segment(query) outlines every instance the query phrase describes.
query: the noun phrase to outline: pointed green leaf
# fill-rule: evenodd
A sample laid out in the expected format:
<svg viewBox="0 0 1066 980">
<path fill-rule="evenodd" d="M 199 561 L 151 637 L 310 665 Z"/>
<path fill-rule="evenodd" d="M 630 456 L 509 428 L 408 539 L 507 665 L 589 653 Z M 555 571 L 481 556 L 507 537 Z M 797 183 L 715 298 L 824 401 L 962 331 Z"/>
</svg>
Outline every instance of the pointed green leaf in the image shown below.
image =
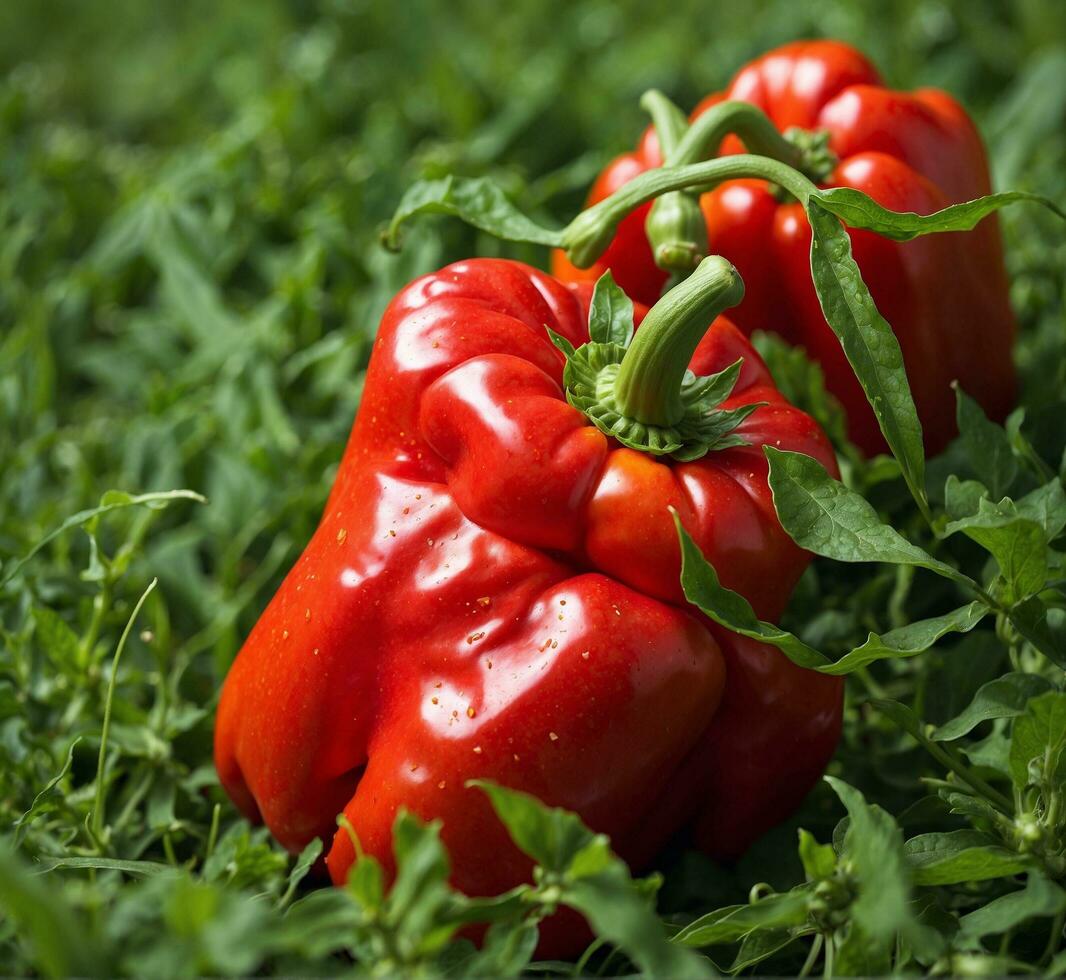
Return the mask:
<svg viewBox="0 0 1066 980">
<path fill-rule="evenodd" d="M 990 611 L 989 607 L 981 601 L 975 601 L 941 616 L 917 621 L 879 635 L 871 632 L 864 643 L 851 651 L 831 666 L 821 669 L 826 674 L 847 674 L 878 660 L 887 659 L 904 659 L 915 656 L 927 650 L 948 633 L 965 633 L 976 627 Z"/>
<path fill-rule="evenodd" d="M 896 933 L 908 927 L 912 922 L 909 907 L 909 887 L 901 833 L 892 816 L 879 806 L 868 803 L 859 791 L 841 780 L 826 775 L 826 780 L 836 793 L 847 810 L 850 821 L 844 840 L 843 859 L 851 859 L 859 882 L 859 896 L 851 907 L 853 923 L 861 928 L 878 945 L 891 941 Z"/>
<path fill-rule="evenodd" d="M 1007 434 L 1003 427 L 990 421 L 979 404 L 971 398 L 956 384 L 956 415 L 959 431 L 971 465 L 987 486 L 993 499 L 998 499 L 1008 492 L 1017 474 L 1018 465 Z"/>
<path fill-rule="evenodd" d="M 826 657 L 787 631 L 760 620 L 744 597 L 720 584 L 717 573 L 682 526 L 675 511 L 674 518 L 681 544 L 682 560 L 681 584 L 687 600 L 698 607 L 705 615 L 729 630 L 773 645 L 782 650 L 793 662 L 808 668 L 821 668 L 831 664 Z"/>
<path fill-rule="evenodd" d="M 1042 774 L 1042 778 L 1052 783 L 1061 782 L 1066 771 L 1066 694 L 1056 691 L 1049 691 L 1030 700 L 1024 713 L 1015 720 L 1012 733 L 1010 757 L 1011 773 L 1016 786 L 1022 790 L 1033 782 L 1030 764 L 1034 763 Z"/>
<path fill-rule="evenodd" d="M 822 207 L 839 217 L 848 227 L 871 230 L 885 237 L 898 241 L 908 241 L 916 237 L 932 233 L 943 232 L 969 231 L 990 214 L 1010 204 L 1025 201 L 1039 204 L 1066 220 L 1066 215 L 1055 202 L 1044 196 L 1024 191 L 1011 191 L 988 195 L 969 201 L 949 206 L 928 216 L 910 212 L 893 212 L 884 208 L 863 192 L 850 188 L 830 188 L 814 192 Z"/>
<path fill-rule="evenodd" d="M 481 230 L 505 240 L 555 246 L 563 245 L 561 232 L 538 225 L 521 212 L 508 198 L 500 186 L 488 177 L 467 178 L 450 175 L 443 178 L 417 182 L 407 190 L 382 236 L 382 243 L 393 252 L 401 247 L 401 228 L 407 222 L 422 215 L 438 214 L 456 217 Z"/>
<path fill-rule="evenodd" d="M 591 342 L 607 344 L 612 343 L 627 348 L 634 334 L 634 317 L 632 301 L 615 282 L 608 270 L 596 281 L 590 305 L 588 329 Z"/>
<path fill-rule="evenodd" d="M 925 458 L 921 427 L 907 378 L 900 346 L 890 326 L 876 308 L 852 255 L 850 238 L 838 219 L 821 205 L 817 194 L 812 194 L 805 205 L 812 232 L 811 267 L 815 288 L 827 322 L 840 341 L 846 356 L 864 390 L 888 444 L 899 463 L 909 489 L 923 511 L 928 509 L 924 480 Z"/>
<path fill-rule="evenodd" d="M 962 584 L 973 585 L 972 580 L 909 542 L 890 526 L 881 521 L 874 508 L 860 495 L 832 477 L 819 462 L 804 454 L 779 450 L 765 445 L 764 451 L 770 465 L 769 481 L 776 510 L 784 528 L 798 545 L 821 556 L 844 562 L 881 562 L 922 567 Z"/>
<path fill-rule="evenodd" d="M 982 722 L 993 719 L 1015 717 L 1023 713 L 1029 700 L 1049 690 L 1052 683 L 1039 675 L 1027 673 L 1008 673 L 985 684 L 976 693 L 970 704 L 957 716 L 935 730 L 931 738 L 937 741 L 951 741 L 966 735 Z"/>
<path fill-rule="evenodd" d="M 1060 914 L 1066 907 L 1066 891 L 1040 874 L 1032 871 L 1028 876 L 1025 888 L 1000 897 L 960 919 L 960 930 L 962 935 L 976 939 L 984 936 L 1004 933 L 1033 917 L 1048 917 Z"/>
<path fill-rule="evenodd" d="M 971 830 L 961 830 L 956 832 L 923 834 L 907 841 L 905 845 L 906 862 L 911 871 L 913 882 L 918 885 L 945 885 L 1013 876 L 1032 866 L 1033 859 L 1003 846 L 1000 841 L 990 835 Z"/>
</svg>

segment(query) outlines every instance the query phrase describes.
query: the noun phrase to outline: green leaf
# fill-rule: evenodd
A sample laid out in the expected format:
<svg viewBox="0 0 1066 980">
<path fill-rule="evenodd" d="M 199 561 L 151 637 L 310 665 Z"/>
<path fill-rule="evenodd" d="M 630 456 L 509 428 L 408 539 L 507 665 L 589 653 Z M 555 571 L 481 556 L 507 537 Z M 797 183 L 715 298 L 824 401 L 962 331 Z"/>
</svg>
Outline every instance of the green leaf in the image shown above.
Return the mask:
<svg viewBox="0 0 1066 980">
<path fill-rule="evenodd" d="M 896 934 L 912 925 L 909 907 L 909 889 L 902 835 L 892 816 L 879 806 L 868 803 L 857 789 L 834 777 L 826 776 L 826 780 L 844 804 L 850 820 L 844 840 L 843 860 L 851 860 L 859 883 L 859 896 L 851 907 L 853 924 L 861 928 L 877 946 L 891 942 Z"/>
<path fill-rule="evenodd" d="M 47 808 L 48 799 L 54 790 L 70 771 L 73 764 L 74 752 L 82 737 L 78 736 L 71 743 L 68 748 L 65 761 L 57 774 L 49 780 L 35 796 L 29 808 L 18 817 L 14 824 L 15 831 L 14 843 L 17 848 L 21 840 L 25 827 Z"/>
<path fill-rule="evenodd" d="M 107 513 L 133 506 L 146 506 L 152 509 L 159 509 L 176 500 L 190 500 L 200 503 L 207 503 L 206 498 L 199 494 L 189 490 L 176 490 L 132 495 L 119 491 L 111 490 L 102 495 L 100 506 L 78 512 L 68 518 L 46 535 L 25 555 L 8 568 L 0 577 L 0 587 L 8 582 L 35 556 L 49 543 L 67 530 L 83 525 Z"/>
<path fill-rule="evenodd" d="M 928 833 L 908 840 L 905 845 L 906 862 L 911 871 L 912 881 L 917 885 L 936 886 L 1014 876 L 1032 866 L 1033 860 L 1001 845 L 995 837 L 972 830 L 961 830 L 947 833 Z"/>
<path fill-rule="evenodd" d="M 1012 779 L 1020 790 L 1033 783 L 1033 767 L 1040 773 L 1039 778 L 1053 785 L 1062 782 L 1066 760 L 1066 694 L 1055 691 L 1049 691 L 1030 700 L 1025 711 L 1014 722 L 1011 741 L 1010 762 Z"/>
<path fill-rule="evenodd" d="M 406 192 L 381 237 L 386 248 L 395 251 L 401 247 L 401 227 L 407 222 L 422 215 L 438 214 L 456 217 L 481 230 L 505 240 L 560 247 L 563 243 L 561 231 L 544 228 L 531 220 L 514 205 L 499 186 L 488 177 L 467 178 L 450 175 L 439 179 L 415 182 Z"/>
<path fill-rule="evenodd" d="M 117 870 L 134 877 L 152 877 L 160 875 L 174 875 L 178 872 L 174 866 L 159 862 L 134 860 L 127 860 L 104 857 L 72 857 L 49 858 L 41 862 L 37 869 L 38 873 L 45 874 L 61 868 L 104 870 Z"/>
<path fill-rule="evenodd" d="M 940 795 L 949 806 L 952 814 L 966 816 L 975 820 L 988 820 L 994 824 L 1000 821 L 1003 815 L 988 800 L 962 793 L 953 793 L 941 788 Z"/>
<path fill-rule="evenodd" d="M 881 635 L 870 633 L 865 643 L 834 662 L 786 630 L 759 619 L 743 596 L 721 585 L 717 573 L 681 525 L 675 511 L 674 518 L 681 544 L 682 560 L 681 584 L 687 600 L 715 622 L 731 631 L 775 646 L 799 666 L 832 676 L 847 675 L 877 660 L 906 658 L 920 654 L 948 632 L 965 632 L 974 628 L 989 611 L 983 603 L 976 601 L 942 616 L 913 623 Z"/>
<path fill-rule="evenodd" d="M 615 282 L 608 270 L 596 281 L 590 305 L 588 328 L 590 340 L 595 343 L 615 344 L 627 349 L 631 341 L 634 333 L 634 317 L 632 301 Z"/>
<path fill-rule="evenodd" d="M 559 901 L 579 911 L 589 922 L 598 936 L 620 947 L 645 972 L 652 976 L 705 977 L 713 975 L 707 961 L 669 941 L 650 904 L 648 892 L 631 879 L 627 866 L 611 852 L 607 838 L 588 829 L 576 815 L 559 808 L 548 808 L 533 796 L 482 780 L 473 780 L 466 784 L 483 790 L 517 846 L 558 880 Z"/>
<path fill-rule="evenodd" d="M 998 499 L 1008 492 L 1017 475 L 1018 464 L 1006 431 L 1000 426 L 990 421 L 978 403 L 971 398 L 956 383 L 955 387 L 957 404 L 956 412 L 959 431 L 970 462 L 975 472 L 979 474 L 994 499 Z"/>
<path fill-rule="evenodd" d="M 885 209 L 861 191 L 843 187 L 818 190 L 813 193 L 824 208 L 841 219 L 850 228 L 867 229 L 896 241 L 908 241 L 916 237 L 932 233 L 966 231 L 973 229 L 985 217 L 1009 204 L 1026 201 L 1039 204 L 1066 220 L 1066 215 L 1055 202 L 1044 196 L 1024 191 L 1011 191 L 992 194 L 950 206 L 928 215 L 922 215 L 912 212 L 895 212 Z"/>
<path fill-rule="evenodd" d="M 321 839 L 316 837 L 302 849 L 289 874 L 285 891 L 278 903 L 282 908 L 291 900 L 300 884 L 311 870 L 323 851 L 323 843 Z"/>
<path fill-rule="evenodd" d="M 910 708 L 899 702 L 887 699 L 873 699 L 869 703 L 888 717 L 900 728 L 924 744 L 928 740 L 923 730 L 923 726 L 918 718 Z"/>
<path fill-rule="evenodd" d="M 743 358 L 740 358 L 732 364 L 718 372 L 705 376 L 693 376 L 690 382 L 689 392 L 692 399 L 697 400 L 708 406 L 717 406 L 731 394 L 739 377 L 743 364 Z"/>
<path fill-rule="evenodd" d="M 468 961 L 462 974 L 466 976 L 500 978 L 520 976 L 532 958 L 539 938 L 539 932 L 536 922 L 526 919 L 514 919 L 493 924 L 486 932 L 482 947 L 472 959 Z"/>
<path fill-rule="evenodd" d="M 790 892 L 769 896 L 751 904 L 729 906 L 704 915 L 681 929 L 674 937 L 674 942 L 690 947 L 697 948 L 736 942 L 757 931 L 803 925 L 806 921 L 811 892 L 805 885 Z"/>
<path fill-rule="evenodd" d="M 467 785 L 477 787 L 487 794 L 496 813 L 505 826 L 516 845 L 526 854 L 547 870 L 559 873 L 567 870 L 578 854 L 592 842 L 596 835 L 582 824 L 578 816 L 561 808 L 549 808 L 529 794 L 508 788 L 483 780 L 472 780 Z"/>
<path fill-rule="evenodd" d="M 972 775 L 960 765 L 959 759 L 927 735 L 924 726 L 912 710 L 899 702 L 886 699 L 873 699 L 869 703 L 915 739 L 920 745 L 944 766 L 959 775 L 962 781 L 972 786 Z M 942 786 L 938 791 L 957 811 L 974 816 L 986 816 L 994 820 L 1004 814 L 1013 812 L 1010 800 L 994 787 L 981 783 L 978 790 L 988 800 L 969 797 L 959 793 L 951 793 L 945 796 L 945 790 Z"/>
<path fill-rule="evenodd" d="M 839 976 L 873 977 L 891 974 L 891 949 L 889 944 L 883 940 L 875 940 L 856 922 L 850 922 L 847 927 L 842 940 L 838 940 L 837 950 L 833 963 L 833 974 Z"/>
<path fill-rule="evenodd" d="M 1018 602 L 1042 590 L 1048 577 L 1047 540 L 1044 530 L 1036 521 L 1022 517 L 1013 501 L 1005 497 L 996 504 L 985 497 L 978 501 L 978 513 L 949 522 L 944 529 L 945 537 L 960 531 L 990 552 L 996 560 L 1007 587 L 1008 597 L 1011 602 Z"/>
<path fill-rule="evenodd" d="M 765 446 L 764 451 L 770 466 L 769 481 L 776 510 L 784 528 L 798 545 L 821 556 L 844 562 L 881 562 L 922 567 L 957 582 L 972 585 L 972 580 L 909 542 L 890 526 L 882 522 L 873 506 L 860 495 L 832 477 L 819 462 L 806 455 Z"/>
<path fill-rule="evenodd" d="M 708 961 L 681 945 L 670 941 L 647 899 L 636 886 L 623 862 L 612 854 L 610 863 L 597 873 L 569 879 L 561 886 L 561 902 L 583 914 L 597 935 L 621 948 L 647 976 L 656 977 L 703 978 L 715 974 Z"/>
<path fill-rule="evenodd" d="M 907 485 L 923 512 L 928 510 L 924 479 L 925 457 L 921 426 L 907 380 L 901 349 L 892 329 L 877 310 L 852 255 L 850 238 L 838 220 L 819 204 L 820 196 L 812 193 L 805 206 L 812 232 L 811 267 L 815 288 L 827 322 L 840 341 L 846 356 L 865 392 L 888 444 L 899 463 Z"/>
<path fill-rule="evenodd" d="M 94 976 L 103 974 L 100 951 L 63 896 L 46 886 L 43 879 L 32 877 L 4 845 L 0 845 L 0 911 L 16 925 L 35 952 L 35 961 L 41 972 L 51 977 Z"/>
<path fill-rule="evenodd" d="M 944 492 L 946 513 L 951 520 L 955 520 L 971 516 L 977 512 L 982 498 L 989 498 L 989 491 L 983 484 L 975 480 L 960 480 L 952 473 L 946 478 Z"/>
<path fill-rule="evenodd" d="M 821 669 L 823 673 L 844 675 L 881 659 L 904 659 L 915 656 L 927 650 L 947 633 L 965 633 L 975 628 L 990 611 L 989 607 L 981 601 L 976 601 L 937 617 L 917 621 L 880 635 L 871 632 L 863 644 L 848 653 L 829 667 Z"/>
<path fill-rule="evenodd" d="M 948 944 L 958 932 L 958 919 L 942 907 L 935 892 L 926 891 L 919 894 L 911 904 L 912 911 L 917 921 L 917 928 L 909 932 L 905 939 L 905 943 L 918 961 L 927 966 L 935 962 L 943 953 Z"/>
<path fill-rule="evenodd" d="M 558 333 L 550 328 L 546 328 L 553 345 L 562 352 L 569 362 L 576 352 L 574 345 L 564 336 Z"/>
<path fill-rule="evenodd" d="M 400 810 L 393 825 L 393 843 L 397 869 L 395 879 L 387 897 L 388 917 L 408 944 L 421 949 L 424 954 L 443 947 L 459 926 L 446 915 L 452 904 L 452 892 L 447 882 L 450 871 L 449 857 L 440 839 L 440 821 L 424 823 L 408 811 Z M 370 862 L 370 858 L 364 856 L 354 867 Z M 367 882 L 376 890 L 377 883 Z"/>
<path fill-rule="evenodd" d="M 1061 480 L 1055 478 L 1016 501 L 1017 512 L 1023 517 L 1037 522 L 1044 530 L 1048 541 L 1054 541 L 1066 527 L 1066 495 Z"/>
<path fill-rule="evenodd" d="M 733 961 L 728 968 L 728 973 L 734 975 L 769 958 L 798 940 L 792 930 L 778 930 L 768 929 L 753 932 L 744 937 Z"/>
<path fill-rule="evenodd" d="M 799 836 L 799 845 L 798 852 L 803 865 L 807 881 L 811 882 L 830 877 L 836 869 L 837 865 L 836 852 L 831 844 L 820 844 L 813 835 L 801 827 L 798 832 Z"/>
<path fill-rule="evenodd" d="M 1066 891 L 1037 872 L 1033 871 L 1028 874 L 1025 888 L 1000 897 L 960 919 L 960 931 L 962 936 L 974 939 L 1007 932 L 1031 918 L 1055 916 L 1066 910 Z"/>
<path fill-rule="evenodd" d="M 782 650 L 793 662 L 808 668 L 819 668 L 831 666 L 831 661 L 787 631 L 760 620 L 744 597 L 720 584 L 717 573 L 681 525 L 678 515 L 674 512 L 674 519 L 680 540 L 682 557 L 681 583 L 686 599 L 719 625 L 739 634 L 771 644 Z"/>
<path fill-rule="evenodd" d="M 1010 775 L 1009 755 L 1010 751 L 1010 740 L 1005 732 L 996 730 L 988 734 L 985 738 L 973 743 L 967 743 L 960 746 L 960 750 L 973 765 L 994 770 L 1009 779 Z"/>
<path fill-rule="evenodd" d="M 1060 667 L 1066 670 L 1066 614 L 1062 609 L 1049 607 L 1036 595 L 1013 607 L 1009 612 L 1010 622 L 1020 634 L 1045 656 Z"/>
<path fill-rule="evenodd" d="M 1029 700 L 1049 690 L 1052 683 L 1039 675 L 1028 673 L 1008 673 L 983 685 L 976 693 L 970 704 L 958 715 L 935 730 L 931 737 L 937 741 L 951 741 L 966 735 L 982 722 L 995 719 L 1015 717 L 1023 713 Z"/>
<path fill-rule="evenodd" d="M 79 658 L 79 639 L 71 628 L 57 613 L 46 607 L 36 607 L 33 612 L 36 637 L 52 662 L 62 669 L 77 669 Z"/>
</svg>

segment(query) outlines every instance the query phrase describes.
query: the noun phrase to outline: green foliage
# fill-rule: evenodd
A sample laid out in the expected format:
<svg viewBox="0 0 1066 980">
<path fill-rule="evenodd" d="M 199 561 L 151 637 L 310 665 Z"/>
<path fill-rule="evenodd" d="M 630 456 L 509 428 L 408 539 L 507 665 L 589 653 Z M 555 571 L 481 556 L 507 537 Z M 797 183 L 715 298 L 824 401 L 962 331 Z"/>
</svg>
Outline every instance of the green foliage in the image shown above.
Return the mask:
<svg viewBox="0 0 1066 980">
<path fill-rule="evenodd" d="M 688 108 L 747 58 L 793 37 L 835 35 L 863 46 L 894 85 L 946 85 L 973 111 L 991 146 L 996 185 L 1063 200 L 1066 195 L 1066 12 L 1060 3 L 859 3 L 730 5 L 609 3 L 603 0 L 550 4 L 205 3 L 107 4 L 6 4 L 0 11 L 0 815 L 0 958 L 6 974 L 163 976 L 339 973 L 508 976 L 528 967 L 541 917 L 560 903 L 585 911 L 601 938 L 579 964 L 541 964 L 540 973 L 705 973 L 805 974 L 1066 972 L 1066 802 L 1064 798 L 1066 591 L 1061 535 L 1066 524 L 1066 358 L 1063 231 L 1049 212 L 1022 206 L 1001 212 L 1020 331 L 1021 407 L 1000 427 L 959 392 L 960 439 L 921 476 L 904 417 L 900 437 L 911 491 L 893 459 L 860 460 L 848 445 L 817 368 L 775 339 L 760 346 L 785 393 L 825 423 L 841 454 L 840 483 L 781 453 L 774 460 L 774 492 L 790 530 L 819 552 L 779 630 L 822 670 L 849 674 L 845 731 L 831 776 L 794 819 L 729 868 L 684 851 L 663 858 L 659 924 L 649 911 L 659 878 L 635 882 L 606 844 L 571 817 L 487 786 L 512 833 L 538 862 L 537 878 L 512 894 L 474 901 L 451 891 L 437 827 L 401 816 L 395 834 L 400 873 L 391 889 L 373 860 L 360 861 L 346 889 L 316 888 L 317 844 L 293 858 L 239 817 L 217 787 L 209 749 L 220 677 L 284 571 L 312 532 L 352 419 L 375 325 L 390 296 L 414 275 L 476 251 L 544 262 L 543 248 L 506 246 L 454 222 L 412 226 L 402 254 L 385 253 L 378 234 L 415 179 L 487 178 L 542 228 L 570 220 L 595 170 L 645 126 L 639 94 L 656 85 Z M 845 293 L 846 314 L 877 332 L 873 312 Z M 814 501 L 833 499 L 833 519 L 801 526 Z M 489 927 L 479 951 L 460 933 L 470 921 Z M 618 303 L 605 294 L 603 327 L 618 330 Z M 823 208 L 867 207 L 835 191 Z M 889 398 L 899 379 L 877 379 Z M 911 494 L 929 499 L 927 521 Z"/>
</svg>

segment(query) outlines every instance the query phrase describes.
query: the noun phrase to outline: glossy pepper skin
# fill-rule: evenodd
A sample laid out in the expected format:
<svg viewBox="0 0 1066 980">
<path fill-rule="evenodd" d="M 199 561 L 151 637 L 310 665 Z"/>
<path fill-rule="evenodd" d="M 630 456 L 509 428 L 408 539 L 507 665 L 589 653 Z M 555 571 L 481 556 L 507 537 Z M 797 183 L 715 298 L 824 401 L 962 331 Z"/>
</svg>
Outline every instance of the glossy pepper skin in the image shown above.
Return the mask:
<svg viewBox="0 0 1066 980">
<path fill-rule="evenodd" d="M 384 315 L 371 359 L 361 406 L 319 528 L 246 641 L 225 682 L 217 719 L 215 757 L 222 784 L 248 817 L 263 820 L 286 847 L 297 850 L 317 835 L 333 841 L 326 860 L 334 882 L 343 882 L 356 855 L 335 817 L 343 810 L 367 852 L 391 867 L 391 828 L 399 806 L 442 821 L 456 886 L 469 894 L 495 894 L 528 879 L 531 869 L 469 778 L 487 778 L 576 811 L 635 863 L 646 862 L 680 825 L 695 822 L 701 843 L 717 855 L 734 855 L 793 808 L 818 777 L 837 743 L 841 708 L 840 681 L 797 668 L 776 650 L 720 631 L 685 603 L 679 584 L 679 547 L 668 507 L 673 505 L 726 584 L 745 593 L 762 617 L 777 618 L 808 558 L 778 526 L 767 483 L 762 444 L 810 453 L 835 472 L 833 451 L 813 420 L 784 401 L 749 343 L 724 317 L 712 324 L 690 364 L 696 374 L 713 373 L 744 357 L 740 378 L 726 406 L 765 401 L 740 427 L 750 443 L 680 465 L 615 445 L 563 399 L 563 362 L 546 326 L 578 345 L 587 340 L 587 294 L 520 263 L 475 258 L 414 281 L 396 297 Z M 585 939 L 581 926 L 557 916 L 547 927 L 553 952 L 574 952 Z"/>
<path fill-rule="evenodd" d="M 743 67 L 725 92 L 710 95 L 694 111 L 693 118 L 725 99 L 751 102 L 764 111 L 779 130 L 826 131 L 837 162 L 821 185 L 856 187 L 890 210 L 926 213 L 991 192 L 987 161 L 981 138 L 963 108 L 942 90 L 926 89 L 903 93 L 886 88 L 869 62 L 854 48 L 832 40 L 788 43 Z M 874 300 L 899 339 L 930 455 L 942 450 L 955 433 L 953 379 L 981 403 L 990 416 L 1001 420 L 1014 404 L 1015 380 L 1011 352 L 1015 331 L 997 219 L 992 215 L 971 232 L 938 235 L 899 244 L 866 231 L 852 231 L 853 252 Z M 871 409 L 819 307 L 810 276 L 810 230 L 799 203 L 782 203 L 764 180 L 738 180 L 725 183 L 701 198 L 711 249 L 732 261 L 747 284 L 746 299 L 731 315 L 742 331 L 770 330 L 803 347 L 824 367 L 828 386 L 846 408 L 851 440 L 870 455 L 886 448 Z M 566 281 L 596 279 L 609 267 L 625 292 L 647 304 L 656 301 L 667 275 L 656 266 L 643 229 L 650 204 L 626 217 L 606 253 L 591 269 L 575 269 L 560 251 L 553 256 L 553 273 Z M 642 172 L 662 164 L 655 132 L 648 130 L 635 151 L 618 157 L 602 172 L 590 191 L 590 206 Z M 742 152 L 742 144 L 732 135 L 722 143 L 721 154 Z"/>
</svg>

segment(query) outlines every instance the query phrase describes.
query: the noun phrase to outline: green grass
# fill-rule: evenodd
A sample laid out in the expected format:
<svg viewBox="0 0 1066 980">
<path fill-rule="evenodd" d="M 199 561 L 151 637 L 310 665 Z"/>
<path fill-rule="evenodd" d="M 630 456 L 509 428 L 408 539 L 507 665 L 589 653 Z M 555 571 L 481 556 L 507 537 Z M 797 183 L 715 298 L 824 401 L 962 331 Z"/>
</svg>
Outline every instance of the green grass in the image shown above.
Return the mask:
<svg viewBox="0 0 1066 980">
<path fill-rule="evenodd" d="M 450 172 L 496 177 L 529 213 L 561 222 L 574 214 L 597 168 L 641 131 L 640 92 L 656 85 L 687 108 L 766 47 L 801 36 L 834 35 L 863 47 L 895 86 L 944 85 L 972 110 L 990 146 L 997 184 L 1066 199 L 1066 6 L 1055 0 L 857 3 L 728 5 L 577 1 L 543 4 L 308 1 L 13 4 L 0 6 L 0 581 L 0 673 L 0 836 L 0 973 L 92 971 L 157 976 L 253 972 L 328 973 L 384 962 L 351 905 L 302 896 L 306 883 L 264 832 L 245 826 L 217 786 L 209 752 L 219 683 L 242 640 L 315 526 L 354 414 L 373 331 L 386 301 L 413 276 L 467 254 L 508 254 L 543 264 L 543 251 L 505 246 L 451 222 L 411 228 L 400 256 L 381 250 L 377 232 L 411 181 Z M 850 678 L 845 738 L 831 770 L 897 818 L 906 836 L 969 826 L 928 799 L 946 768 L 869 704 L 877 696 L 906 702 L 926 724 L 943 724 L 964 708 L 982 683 L 1012 669 L 1061 683 L 1061 672 L 1001 624 L 989 623 L 911 660 L 878 664 Z M 1066 239 L 1053 216 L 1022 207 L 1004 212 L 1028 438 L 1055 471 L 1066 447 Z M 950 585 L 887 567 L 846 568 L 818 561 L 801 584 L 786 624 L 811 644 L 837 657 L 867 636 L 950 608 Z M 782 893 L 803 881 L 796 827 L 829 841 L 844 810 L 829 787 L 818 788 L 800 814 L 731 868 L 718 868 L 680 846 L 664 858 L 660 910 L 683 919 L 740 902 L 759 881 Z M 1029 895 L 1007 934 L 982 934 L 957 949 L 988 969 L 1021 970 L 1042 960 L 1058 913 L 1011 876 L 925 889 L 923 922 L 967 914 L 1006 894 Z M 981 575 L 988 557 L 971 542 L 934 543 L 899 482 L 875 464 L 854 466 L 848 477 L 899 530 Z M 799 400 L 818 406 L 804 363 L 776 348 L 771 361 Z M 961 442 L 929 468 L 935 503 L 947 473 L 983 476 Z M 810 943 L 794 943 L 763 969 L 799 972 Z M 136 503 L 109 493 L 151 494 L 180 489 L 203 495 Z M 109 509 L 45 540 L 74 515 L 104 503 Z M 996 744 L 962 743 L 985 766 Z M 611 973 L 625 964 L 600 954 L 591 962 Z M 976 734 L 1005 739 L 1004 722 Z"/>
</svg>

